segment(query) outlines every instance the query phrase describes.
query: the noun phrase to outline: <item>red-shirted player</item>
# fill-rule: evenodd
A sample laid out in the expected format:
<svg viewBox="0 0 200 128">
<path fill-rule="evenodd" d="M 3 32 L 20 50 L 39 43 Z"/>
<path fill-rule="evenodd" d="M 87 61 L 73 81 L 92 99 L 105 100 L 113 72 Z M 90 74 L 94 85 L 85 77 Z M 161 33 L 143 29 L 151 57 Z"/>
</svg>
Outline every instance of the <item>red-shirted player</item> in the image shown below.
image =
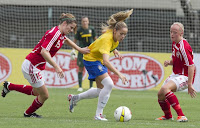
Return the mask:
<svg viewBox="0 0 200 128">
<path fill-rule="evenodd" d="M 176 112 L 178 116 L 177 119 L 178 122 L 185 122 L 189 120 L 186 117 L 183 113 L 177 98 L 174 94 L 173 92 L 180 91 L 185 89 L 188 88 L 188 92 L 191 96 L 193 99 L 196 95 L 196 92 L 192 85 L 193 83 L 194 76 L 195 70 L 195 66 L 193 60 L 193 52 L 191 47 L 187 41 L 183 38 L 184 30 L 184 25 L 178 22 L 176 22 L 172 24 L 170 31 L 170 36 L 173 43 L 172 44 L 172 60 L 164 62 L 164 66 L 167 67 L 168 65 L 172 65 L 173 67 L 173 73 L 166 79 L 158 93 L 158 100 L 159 104 L 165 115 L 161 117 L 156 119 L 157 120 L 173 120 L 172 113 L 171 115 L 170 104 Z"/>
<path fill-rule="evenodd" d="M 72 32 L 76 29 L 77 22 L 75 18 L 72 14 L 68 13 L 62 13 L 60 17 L 60 23 L 59 25 L 54 27 L 50 30 L 48 30 L 39 42 L 28 56 L 27 56 L 22 65 L 22 71 L 24 76 L 28 81 L 31 85 L 32 86 L 23 85 L 19 85 L 15 84 L 5 81 L 3 85 L 2 96 L 3 97 L 5 97 L 7 93 L 8 93 L 13 90 L 29 95 L 33 95 L 36 96 L 32 104 L 24 113 L 24 117 L 32 117 L 41 118 L 41 116 L 35 113 L 34 112 L 41 107 L 48 98 L 49 96 L 48 91 L 44 83 L 44 76 L 43 71 L 45 68 L 46 62 L 47 62 L 54 67 L 58 75 L 58 77 L 63 78 L 64 74 L 61 68 L 55 62 L 52 58 L 56 53 L 62 46 L 65 43 L 69 45 L 84 54 L 89 53 L 89 49 L 87 48 L 82 48 L 78 47 L 75 43 L 65 36 L 66 35 Z"/>
</svg>

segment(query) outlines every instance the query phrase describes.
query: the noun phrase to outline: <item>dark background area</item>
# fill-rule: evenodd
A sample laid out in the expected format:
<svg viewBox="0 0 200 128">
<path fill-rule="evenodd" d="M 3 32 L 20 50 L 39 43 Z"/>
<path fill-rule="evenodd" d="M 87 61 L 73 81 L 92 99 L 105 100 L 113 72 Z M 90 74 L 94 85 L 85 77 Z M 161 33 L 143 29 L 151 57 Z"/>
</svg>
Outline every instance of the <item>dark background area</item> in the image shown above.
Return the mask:
<svg viewBox="0 0 200 128">
<path fill-rule="evenodd" d="M 90 20 L 90 25 L 94 26 L 97 32 L 97 36 L 101 36 L 101 24 L 106 22 L 109 16 L 119 11 L 131 9 L 130 8 L 112 7 L 83 7 L 61 6 L 31 6 L 9 5 L 0 5 L 0 47 L 19 48 L 33 48 L 42 37 L 47 30 L 59 24 L 59 18 L 62 13 L 72 13 L 77 18 L 78 22 L 78 26 L 80 26 L 80 20 L 82 16 L 88 16 Z M 135 8 L 130 18 L 126 22 L 128 26 L 129 30 L 128 34 L 123 43 L 119 45 L 119 50 L 127 51 L 144 52 L 158 52 L 171 53 L 170 27 L 172 23 L 177 21 L 183 23 L 185 28 L 185 34 L 184 36 L 188 41 L 192 47 L 195 53 L 200 53 L 200 45 L 199 41 L 200 31 L 199 16 L 200 14 L 198 10 L 192 11 L 187 11 L 188 7 L 184 9 L 184 17 L 176 17 L 176 10 L 157 9 L 153 9 Z M 66 35 L 73 40 L 73 34 L 69 34 L 71 35 Z M 48 11 L 52 9 L 52 14 L 50 17 Z M 69 48 L 66 44 L 62 48 L 67 49 Z"/>
</svg>

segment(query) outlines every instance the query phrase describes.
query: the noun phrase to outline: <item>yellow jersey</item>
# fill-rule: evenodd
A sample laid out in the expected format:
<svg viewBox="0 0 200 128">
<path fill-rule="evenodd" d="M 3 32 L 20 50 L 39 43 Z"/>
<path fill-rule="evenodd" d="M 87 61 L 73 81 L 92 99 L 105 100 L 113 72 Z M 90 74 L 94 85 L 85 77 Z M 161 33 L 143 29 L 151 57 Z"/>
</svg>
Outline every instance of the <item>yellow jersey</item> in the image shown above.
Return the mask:
<svg viewBox="0 0 200 128">
<path fill-rule="evenodd" d="M 117 40 L 116 43 L 113 39 L 113 30 L 107 30 L 106 33 L 105 33 L 102 35 L 91 44 L 90 44 L 88 48 L 90 49 L 90 53 L 89 54 L 85 54 L 83 55 L 83 59 L 87 61 L 100 61 L 103 65 L 103 54 L 107 54 L 110 55 L 110 51 L 111 52 L 115 49 L 116 49 L 119 44 L 119 43 Z"/>
</svg>

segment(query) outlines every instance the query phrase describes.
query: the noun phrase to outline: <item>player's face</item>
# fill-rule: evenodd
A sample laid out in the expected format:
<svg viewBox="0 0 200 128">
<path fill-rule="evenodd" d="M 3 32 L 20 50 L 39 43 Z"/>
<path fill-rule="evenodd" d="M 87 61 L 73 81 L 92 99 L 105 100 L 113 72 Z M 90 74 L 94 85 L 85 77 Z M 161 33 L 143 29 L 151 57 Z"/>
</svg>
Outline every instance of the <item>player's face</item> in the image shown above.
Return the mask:
<svg viewBox="0 0 200 128">
<path fill-rule="evenodd" d="M 114 41 L 117 41 L 122 42 L 125 37 L 126 37 L 128 30 L 128 28 L 124 28 L 126 27 L 122 28 L 118 30 L 114 29 Z"/>
<path fill-rule="evenodd" d="M 86 29 L 88 28 L 89 23 L 89 19 L 87 18 L 83 18 L 81 22 L 83 28 Z"/>
<path fill-rule="evenodd" d="M 172 25 L 170 29 L 170 36 L 172 41 L 178 43 L 182 38 L 183 32 L 182 32 L 180 27 L 179 26 L 175 24 L 176 25 Z"/>
<path fill-rule="evenodd" d="M 74 31 L 75 28 L 77 24 L 73 22 L 68 24 L 66 24 L 68 23 L 64 24 L 63 29 L 64 34 L 66 35 Z"/>
</svg>

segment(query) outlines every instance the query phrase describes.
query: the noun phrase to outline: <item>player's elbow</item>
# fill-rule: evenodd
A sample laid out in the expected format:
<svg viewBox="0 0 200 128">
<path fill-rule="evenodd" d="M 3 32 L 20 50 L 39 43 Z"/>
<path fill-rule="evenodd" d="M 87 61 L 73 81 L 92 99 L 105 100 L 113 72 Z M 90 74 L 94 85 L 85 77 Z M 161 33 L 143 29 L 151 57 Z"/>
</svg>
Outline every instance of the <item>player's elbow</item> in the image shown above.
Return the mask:
<svg viewBox="0 0 200 128">
<path fill-rule="evenodd" d="M 48 51 L 46 49 L 42 48 L 40 53 L 42 56 L 46 54 Z"/>
<path fill-rule="evenodd" d="M 109 60 L 103 60 L 103 66 L 104 64 L 107 68 L 107 64 L 108 66 L 110 64 Z"/>
</svg>

